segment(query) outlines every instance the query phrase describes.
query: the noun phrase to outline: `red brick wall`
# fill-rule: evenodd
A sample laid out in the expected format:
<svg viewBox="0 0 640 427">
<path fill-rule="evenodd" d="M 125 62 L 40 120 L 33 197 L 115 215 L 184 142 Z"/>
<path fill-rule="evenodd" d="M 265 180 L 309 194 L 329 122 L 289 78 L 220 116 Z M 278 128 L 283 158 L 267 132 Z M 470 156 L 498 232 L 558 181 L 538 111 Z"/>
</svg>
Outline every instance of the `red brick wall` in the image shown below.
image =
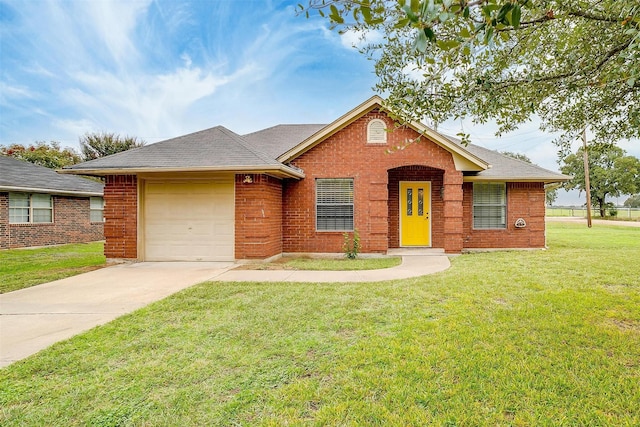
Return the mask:
<svg viewBox="0 0 640 427">
<path fill-rule="evenodd" d="M 464 248 L 545 248 L 545 192 L 543 183 L 507 183 L 507 229 L 474 230 L 472 213 L 473 205 L 473 183 L 464 183 Z M 514 224 L 518 218 L 523 218 L 526 222 L 526 228 L 516 228 Z"/>
<path fill-rule="evenodd" d="M 300 181 L 284 180 L 283 228 L 284 252 L 342 252 L 343 232 L 316 232 L 315 227 L 315 178 L 354 178 L 354 205 L 355 227 L 361 236 L 362 252 L 384 252 L 397 241 L 397 226 L 390 223 L 390 193 L 389 170 L 407 166 L 425 166 L 443 171 L 455 171 L 451 154 L 423 137 L 420 142 L 406 145 L 407 141 L 419 137 L 415 131 L 403 127 L 395 129 L 393 122 L 383 112 L 373 111 L 355 121 L 320 144 L 294 160 L 292 164 L 304 170 L 306 178 Z M 394 129 L 387 136 L 387 145 L 367 144 L 367 123 L 374 118 L 385 120 L 388 129 Z M 412 176 L 420 180 L 427 180 L 434 177 L 432 172 L 425 173 L 426 179 L 416 172 Z M 441 240 L 441 230 L 437 230 L 437 238 Z"/>
<path fill-rule="evenodd" d="M 249 175 L 236 175 L 235 184 L 235 259 L 247 259 L 254 258 L 263 259 L 282 253 L 282 182 L 275 178 L 258 174 Z M 250 177 L 251 182 L 246 182 L 246 177 Z"/>
<path fill-rule="evenodd" d="M 104 209 L 105 223 L 104 229 L 105 239 L 105 254 L 106 258 L 127 259 L 137 259 L 137 177 L 133 175 L 114 175 L 106 177 L 104 192 L 105 205 Z"/>
<path fill-rule="evenodd" d="M 7 249 L 10 247 L 9 242 L 9 222 L 8 193 L 4 192 L 0 192 L 0 249 Z"/>
<path fill-rule="evenodd" d="M 0 248 L 16 248 L 96 241 L 104 239 L 103 228 L 103 223 L 90 223 L 90 201 L 88 197 L 78 197 L 53 195 L 53 215 L 54 219 L 52 223 L 18 224 L 9 224 L 8 193 L 0 193 Z"/>
</svg>

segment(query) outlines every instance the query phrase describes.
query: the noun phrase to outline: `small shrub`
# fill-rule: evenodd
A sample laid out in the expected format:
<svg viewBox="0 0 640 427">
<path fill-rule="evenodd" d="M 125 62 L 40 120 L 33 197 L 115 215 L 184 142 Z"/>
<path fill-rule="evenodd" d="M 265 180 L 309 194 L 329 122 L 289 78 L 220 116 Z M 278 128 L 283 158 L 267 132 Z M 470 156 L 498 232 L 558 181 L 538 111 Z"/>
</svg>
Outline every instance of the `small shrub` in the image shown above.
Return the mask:
<svg viewBox="0 0 640 427">
<path fill-rule="evenodd" d="M 345 254 L 346 258 L 351 259 L 356 259 L 360 250 L 360 242 L 359 235 L 357 229 L 354 229 L 353 235 L 353 239 L 351 242 L 350 238 L 349 233 L 345 232 L 344 235 L 343 251 Z"/>
</svg>

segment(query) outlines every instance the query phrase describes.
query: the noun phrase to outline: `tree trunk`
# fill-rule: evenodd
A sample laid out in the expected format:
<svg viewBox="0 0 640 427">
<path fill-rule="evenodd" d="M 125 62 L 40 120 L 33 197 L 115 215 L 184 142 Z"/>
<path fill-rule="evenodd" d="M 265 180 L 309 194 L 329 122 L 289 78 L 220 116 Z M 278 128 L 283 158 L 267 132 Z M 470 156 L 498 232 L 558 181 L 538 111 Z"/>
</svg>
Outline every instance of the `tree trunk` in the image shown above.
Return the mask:
<svg viewBox="0 0 640 427">
<path fill-rule="evenodd" d="M 605 199 L 603 198 L 598 197 L 597 200 L 598 205 L 599 207 L 600 215 L 603 219 L 605 216 Z"/>
</svg>

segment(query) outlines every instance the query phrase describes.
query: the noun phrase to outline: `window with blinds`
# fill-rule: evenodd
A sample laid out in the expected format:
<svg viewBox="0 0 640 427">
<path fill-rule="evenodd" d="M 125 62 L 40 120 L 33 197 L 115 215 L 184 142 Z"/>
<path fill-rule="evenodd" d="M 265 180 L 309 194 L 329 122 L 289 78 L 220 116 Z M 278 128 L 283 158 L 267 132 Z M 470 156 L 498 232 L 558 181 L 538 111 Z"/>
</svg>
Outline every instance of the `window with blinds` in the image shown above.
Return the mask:
<svg viewBox="0 0 640 427">
<path fill-rule="evenodd" d="M 506 228 L 506 183 L 473 183 L 473 223 L 474 229 L 495 229 Z"/>
<path fill-rule="evenodd" d="M 354 186 L 353 179 L 316 179 L 316 229 L 319 231 L 352 231 L 354 228 Z"/>
<path fill-rule="evenodd" d="M 373 119 L 368 123 L 367 132 L 367 143 L 373 143 L 384 144 L 387 140 L 387 135 L 385 121 L 378 119 Z"/>
<path fill-rule="evenodd" d="M 47 194 L 9 193 L 9 223 L 53 223 L 53 203 L 52 196 Z"/>
</svg>

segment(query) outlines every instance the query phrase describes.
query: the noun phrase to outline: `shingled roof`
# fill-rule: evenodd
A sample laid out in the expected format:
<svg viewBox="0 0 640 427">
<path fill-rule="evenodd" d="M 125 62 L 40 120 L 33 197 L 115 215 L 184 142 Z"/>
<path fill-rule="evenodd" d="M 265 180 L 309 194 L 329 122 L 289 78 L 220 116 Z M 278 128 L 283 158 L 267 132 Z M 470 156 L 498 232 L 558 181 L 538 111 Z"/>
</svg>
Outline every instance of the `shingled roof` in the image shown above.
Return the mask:
<svg viewBox="0 0 640 427">
<path fill-rule="evenodd" d="M 466 176 L 472 179 L 476 177 L 480 180 L 506 180 L 555 182 L 564 181 L 570 179 L 568 176 L 507 156 L 495 151 L 472 144 L 462 145 L 459 139 L 444 135 L 448 139 L 461 146 L 467 151 L 490 164 L 490 168 L 477 173 L 470 172 Z M 322 124 L 301 124 L 297 125 L 279 125 L 245 135 L 244 136 L 248 141 L 263 149 L 272 156 L 276 158 L 327 126 Z"/>
<path fill-rule="evenodd" d="M 51 169 L 13 158 L 12 157 L 0 156 L 0 191 L 29 192 L 70 195 L 93 196 L 102 196 L 104 187 L 101 183 L 81 177 L 60 175 Z"/>
<path fill-rule="evenodd" d="M 349 120 L 366 110 L 380 105 L 382 99 L 374 97 L 331 124 L 288 124 L 275 126 L 241 136 L 221 126 L 208 129 L 83 163 L 66 168 L 61 172 L 100 175 L 116 173 L 199 171 L 269 172 L 281 177 L 303 178 L 305 173 L 285 163 L 292 158 L 321 141 Z M 471 162 L 461 164 L 460 170 L 465 171 L 465 180 L 486 180 L 554 182 L 567 181 L 570 177 L 501 154 L 472 144 L 462 145 L 458 139 L 446 136 L 424 127 L 425 132 L 439 144 L 451 152 L 455 159 L 465 158 Z M 423 129 L 422 124 L 417 131 Z"/>
<path fill-rule="evenodd" d="M 467 179 L 475 177 L 479 180 L 486 180 L 507 181 L 512 180 L 538 182 L 559 182 L 571 179 L 569 176 L 543 168 L 533 164 L 507 156 L 495 151 L 475 145 L 469 144 L 465 148 L 475 155 L 487 161 L 492 166 L 489 169 L 479 172 L 467 175 Z"/>
<path fill-rule="evenodd" d="M 268 171 L 279 171 L 285 175 L 289 175 L 301 177 L 300 172 L 277 161 L 271 156 L 265 153 L 259 146 L 250 143 L 243 137 L 221 126 L 212 128 L 115 154 L 64 168 L 63 173 L 74 171 L 99 174 L 114 173 L 121 171 L 137 172 L 152 171 L 176 171 L 180 170 L 201 171 L 249 171 L 253 170 Z"/>
<path fill-rule="evenodd" d="M 282 124 L 244 135 L 244 138 L 251 143 L 258 146 L 275 159 L 287 151 L 294 147 L 328 125 L 324 124 Z"/>
</svg>

